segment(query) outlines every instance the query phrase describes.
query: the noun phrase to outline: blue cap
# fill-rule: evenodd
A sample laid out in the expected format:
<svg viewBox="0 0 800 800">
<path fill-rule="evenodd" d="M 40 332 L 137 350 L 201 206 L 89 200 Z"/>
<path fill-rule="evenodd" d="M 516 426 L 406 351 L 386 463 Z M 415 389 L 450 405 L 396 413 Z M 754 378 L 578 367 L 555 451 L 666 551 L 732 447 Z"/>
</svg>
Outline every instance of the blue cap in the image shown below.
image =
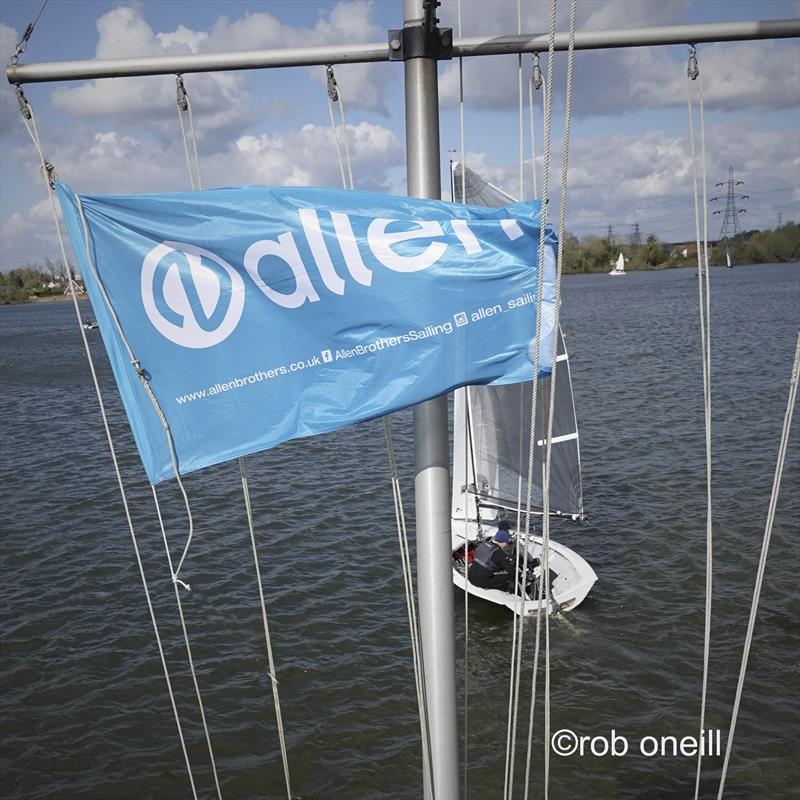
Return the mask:
<svg viewBox="0 0 800 800">
<path fill-rule="evenodd" d="M 507 520 L 504 519 L 499 521 L 498 526 L 498 530 L 503 530 L 507 531 L 511 529 L 511 525 L 510 524 Z"/>
<path fill-rule="evenodd" d="M 511 539 L 510 535 L 507 530 L 499 530 L 494 536 L 494 541 L 498 543 L 508 543 Z"/>
</svg>

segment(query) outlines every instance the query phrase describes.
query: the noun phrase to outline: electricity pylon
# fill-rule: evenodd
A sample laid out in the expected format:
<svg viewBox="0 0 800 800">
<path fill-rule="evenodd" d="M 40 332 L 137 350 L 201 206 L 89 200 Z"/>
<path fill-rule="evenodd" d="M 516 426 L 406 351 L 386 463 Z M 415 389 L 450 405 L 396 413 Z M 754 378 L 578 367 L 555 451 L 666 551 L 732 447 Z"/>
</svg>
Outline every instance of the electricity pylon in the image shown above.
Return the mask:
<svg viewBox="0 0 800 800">
<path fill-rule="evenodd" d="M 639 223 L 635 223 L 633 226 L 633 232 L 631 236 L 631 245 L 633 249 L 637 251 L 641 249 L 642 243 L 640 228 Z"/>
<path fill-rule="evenodd" d="M 737 192 L 736 187 L 744 182 L 735 180 L 732 166 L 730 166 L 728 180 L 716 184 L 717 187 L 726 187 L 726 205 L 719 237 L 720 243 L 724 246 L 726 255 L 726 263 L 729 268 L 733 266 L 731 258 L 731 240 L 735 240 L 742 232 L 738 214 L 746 213 L 746 209 L 738 208 L 738 200 L 750 199 L 748 195 Z M 709 202 L 719 201 L 722 197 L 717 196 L 710 198 Z M 721 214 L 723 210 L 719 209 L 712 214 Z"/>
</svg>

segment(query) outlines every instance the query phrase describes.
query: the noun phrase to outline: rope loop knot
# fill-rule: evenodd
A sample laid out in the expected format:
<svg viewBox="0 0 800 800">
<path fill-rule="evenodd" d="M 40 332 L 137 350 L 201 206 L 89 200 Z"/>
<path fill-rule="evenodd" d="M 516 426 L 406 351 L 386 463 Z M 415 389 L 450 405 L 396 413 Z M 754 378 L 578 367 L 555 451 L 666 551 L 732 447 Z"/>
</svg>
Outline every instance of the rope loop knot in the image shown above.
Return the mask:
<svg viewBox="0 0 800 800">
<path fill-rule="evenodd" d="M 32 110 L 22 89 L 18 84 L 14 86 L 20 111 L 24 119 L 31 120 L 32 116 Z"/>
<path fill-rule="evenodd" d="M 687 77 L 694 81 L 700 74 L 697 57 L 696 48 L 694 44 L 689 44 L 689 55 L 687 69 Z"/>
<path fill-rule="evenodd" d="M 51 162 L 46 162 L 44 166 L 47 182 L 51 189 L 55 189 L 55 183 L 57 179 L 57 174 L 54 166 Z"/>
<path fill-rule="evenodd" d="M 533 53 L 533 61 L 532 80 L 534 89 L 538 90 L 541 88 L 543 81 L 540 63 L 540 58 L 539 53 Z"/>
<path fill-rule="evenodd" d="M 173 584 L 182 586 L 188 592 L 192 591 L 190 585 L 179 578 L 177 574 L 173 574 L 172 578 Z"/>
<path fill-rule="evenodd" d="M 338 102 L 339 99 L 338 86 L 333 67 L 331 64 L 326 65 L 327 91 L 329 97 L 332 102 Z"/>
<path fill-rule="evenodd" d="M 188 101 L 188 97 L 183 80 L 183 75 L 179 72 L 176 76 L 177 100 L 178 108 L 182 111 L 187 111 L 189 103 Z"/>
</svg>

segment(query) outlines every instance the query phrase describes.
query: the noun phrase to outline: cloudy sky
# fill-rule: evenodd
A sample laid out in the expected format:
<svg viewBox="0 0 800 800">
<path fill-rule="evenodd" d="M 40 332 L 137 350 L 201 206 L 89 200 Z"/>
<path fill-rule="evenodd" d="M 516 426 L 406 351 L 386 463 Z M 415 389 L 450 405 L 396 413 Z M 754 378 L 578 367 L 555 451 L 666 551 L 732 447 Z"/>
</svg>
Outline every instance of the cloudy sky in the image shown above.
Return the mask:
<svg viewBox="0 0 800 800">
<path fill-rule="evenodd" d="M 569 184 L 568 229 L 578 234 L 603 235 L 610 224 L 619 239 L 630 234 L 633 224 L 670 242 L 694 238 L 685 83 L 687 48 L 677 46 L 577 53 Z M 401 26 L 402 0 L 225 0 L 49 0 L 21 62 L 223 51 L 385 40 L 387 28 Z M 742 202 L 746 227 L 773 228 L 779 219 L 800 221 L 800 42 L 788 41 L 701 45 L 698 50 L 706 103 L 707 152 L 711 193 L 732 167 L 749 199 Z M 323 67 L 185 76 L 194 112 L 204 186 L 250 183 L 340 186 L 339 168 L 329 126 Z M 38 119 L 46 154 L 61 178 L 81 193 L 134 193 L 190 188 L 175 104 L 175 78 L 151 77 L 28 86 L 25 90 Z M 398 64 L 348 65 L 336 69 L 347 113 L 356 187 L 395 194 L 405 192 L 402 66 Z M 4 80 L 0 94 L 0 269 L 57 256 L 54 233 L 34 151 L 21 124 L 14 94 Z M 464 63 L 467 164 L 515 196 L 519 193 L 517 122 L 517 60 L 515 56 L 474 58 Z M 799 0 L 578 0 L 578 30 L 760 19 L 785 19 L 800 16 Z M 463 0 L 463 36 L 493 35 L 516 31 L 516 0 Z M 448 150 L 459 148 L 457 62 L 440 63 L 443 177 L 447 168 Z M 7 64 L 20 35 L 39 10 L 41 0 L 4 0 L 0 8 L 0 57 Z M 556 54 L 553 152 L 560 148 L 566 54 Z M 523 0 L 523 29 L 529 33 L 547 30 L 547 2 Z M 441 23 L 457 28 L 457 0 L 444 0 Z M 560 2 L 558 30 L 567 30 L 568 1 Z M 711 216 L 711 237 L 717 234 L 721 217 Z M 531 58 L 524 57 L 525 80 L 530 76 Z M 532 194 L 529 165 L 524 194 Z"/>
</svg>

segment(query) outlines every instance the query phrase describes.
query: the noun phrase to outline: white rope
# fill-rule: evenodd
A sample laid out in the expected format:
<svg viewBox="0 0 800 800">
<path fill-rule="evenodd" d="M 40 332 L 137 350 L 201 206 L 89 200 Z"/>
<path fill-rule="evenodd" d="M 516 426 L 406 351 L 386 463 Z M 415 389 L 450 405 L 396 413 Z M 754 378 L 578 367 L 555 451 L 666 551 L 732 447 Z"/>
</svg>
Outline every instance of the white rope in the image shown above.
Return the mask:
<svg viewBox="0 0 800 800">
<path fill-rule="evenodd" d="M 239 457 L 240 474 L 255 566 L 265 638 L 268 666 L 268 676 L 271 682 L 278 734 L 287 793 L 287 798 L 291 799 L 290 777 L 284 727 L 283 723 L 270 633 L 256 546 L 252 508 L 245 468 L 244 459 Z M 184 128 L 181 112 L 182 100 L 189 115 L 193 157 L 192 163 L 184 132 L 184 142 L 192 189 L 202 189 L 202 182 L 199 157 L 190 101 L 183 85 L 182 78 L 178 75 L 178 106 L 182 132 Z M 191 663 L 188 637 L 186 637 L 187 652 Z M 197 693 L 202 715 L 202 702 L 197 688 Z M 196 183 L 192 178 L 196 174 Z M 203 715 L 203 722 L 205 728 L 205 719 Z"/>
<path fill-rule="evenodd" d="M 465 494 L 464 511 L 464 627 L 463 740 L 463 793 L 466 800 L 468 795 L 469 743 L 468 735 L 469 707 L 469 565 L 469 500 L 468 483 L 470 454 L 469 450 L 470 434 L 468 424 L 463 431 L 464 439 Z M 461 203 L 466 204 L 465 128 L 464 86 L 463 73 L 463 58 L 459 56 L 459 134 L 461 165 Z M 462 23 L 462 0 L 457 1 L 457 26 L 459 39 L 463 36 Z M 469 421 L 467 411 L 469 387 L 464 387 L 465 421 Z"/>
<path fill-rule="evenodd" d="M 341 152 L 339 140 L 338 128 L 335 121 L 333 110 L 333 104 L 329 96 L 328 101 L 328 107 L 331 126 L 332 134 L 337 156 L 342 184 L 343 188 L 348 189 L 346 177 L 344 162 Z"/>
<path fill-rule="evenodd" d="M 202 180 L 197 145 L 197 139 L 193 121 L 193 117 L 190 99 L 185 87 L 182 74 L 176 75 L 177 95 L 176 107 L 181 130 L 182 138 L 189 175 L 191 190 L 202 189 Z M 183 116 L 185 110 L 188 114 L 190 132 L 187 134 Z M 193 159 L 190 155 L 189 144 L 191 140 Z"/>
<path fill-rule="evenodd" d="M 354 190 L 354 185 L 346 122 L 343 99 L 341 89 L 336 79 L 332 65 L 327 65 L 326 70 L 328 109 L 331 126 L 343 188 Z M 333 105 L 338 103 L 340 121 L 337 125 L 335 120 Z"/>
<path fill-rule="evenodd" d="M 97 374 L 83 323 L 74 283 L 72 279 L 64 242 L 59 223 L 53 188 L 46 179 L 47 189 L 61 254 L 64 273 L 70 276 L 70 292 L 96 395 L 128 526 L 132 541 L 146 600 L 178 733 L 180 743 L 186 765 L 193 798 L 197 800 L 197 792 L 185 742 L 155 614 L 151 599 L 120 469 Z M 23 122 L 39 156 L 45 176 L 49 173 L 48 164 L 43 153 L 34 114 L 30 105 L 19 90 L 18 95 L 21 99 Z"/>
<path fill-rule="evenodd" d="M 245 468 L 244 459 L 239 457 L 240 473 L 256 574 L 265 639 L 268 665 L 267 675 L 271 682 L 284 774 L 288 800 L 292 799 L 288 761 L 284 729 L 281 711 L 276 670 L 273 654 L 266 607 L 256 545 L 252 508 Z"/>
<path fill-rule="evenodd" d="M 549 173 L 551 118 L 551 93 L 555 46 L 556 0 L 551 0 L 548 58 L 548 78 L 546 86 L 544 141 L 543 185 L 540 214 L 540 229 L 538 255 L 539 275 L 537 282 L 536 314 L 534 343 L 531 415 L 525 521 L 525 541 L 530 541 L 531 507 L 532 503 L 534 458 L 536 439 L 536 413 L 539 379 L 541 340 L 541 325 L 543 290 L 544 239 L 548 215 L 549 195 Z M 515 676 L 513 714 L 509 720 L 510 736 L 510 758 L 507 800 L 512 798 L 520 677 L 518 667 Z M 514 653 L 514 642 L 512 642 L 512 658 L 520 666 L 524 625 L 524 617 L 521 613 L 514 623 L 520 627 L 515 641 L 518 652 Z M 540 599 L 537 609 L 536 632 L 536 647 L 538 652 L 543 607 Z M 542 566 L 542 580 L 548 581 L 549 575 Z M 533 668 L 534 675 L 538 664 L 535 660 Z M 544 611 L 549 615 L 549 606 L 545 606 Z M 533 695 L 530 703 L 536 702 Z"/>
<path fill-rule="evenodd" d="M 565 107 L 565 117 L 563 134 L 558 236 L 559 247 L 558 252 L 554 307 L 550 386 L 543 495 L 543 551 L 542 572 L 545 579 L 544 595 L 547 612 L 545 623 L 544 754 L 544 800 L 548 800 L 549 791 L 550 743 L 550 634 L 549 616 L 551 603 L 549 573 L 550 541 L 550 487 L 552 448 L 553 438 L 560 321 L 561 289 L 563 269 L 569 153 L 571 125 L 574 63 L 574 47 L 577 11 L 577 0 L 572 0 L 570 9 L 569 46 L 568 50 Z"/>
<path fill-rule="evenodd" d="M 185 126 L 180 106 L 177 106 L 177 114 L 181 130 L 181 135 L 187 164 L 189 171 L 190 186 L 192 190 L 196 189 L 193 169 L 192 171 L 191 160 Z"/>
<path fill-rule="evenodd" d="M 519 193 L 518 198 L 521 202 L 524 198 L 524 130 L 523 69 L 522 53 L 518 53 L 518 128 L 519 162 Z M 522 35 L 522 17 L 521 0 L 517 0 L 517 31 L 518 35 Z"/>
<path fill-rule="evenodd" d="M 97 270 L 90 244 L 90 234 L 81 199 L 76 194 L 75 199 L 81 221 L 87 262 L 110 317 L 128 354 L 130 363 L 134 369 L 160 420 L 165 436 L 175 477 L 185 505 L 189 529 L 186 543 L 177 567 L 172 576 L 173 582 L 180 583 L 185 589 L 190 590 L 190 586 L 178 577 L 188 554 L 194 531 L 193 517 L 187 493 L 180 474 L 174 441 L 169 423 L 150 385 L 148 376 L 139 359 L 135 356 L 124 332 L 115 309 L 112 304 Z"/>
<path fill-rule="evenodd" d="M 218 798 L 222 800 L 222 795 L 210 735 L 207 724 L 204 707 L 195 668 L 179 590 L 177 582 L 173 581 L 173 585 L 191 675 L 195 691 L 214 778 L 215 785 Z M 155 486 L 151 486 L 158 520 L 161 531 L 170 572 L 174 575 L 171 555 L 157 493 Z"/>
<path fill-rule="evenodd" d="M 532 674 L 527 746 L 526 755 L 526 765 L 524 789 L 524 800 L 528 800 L 531 772 L 535 702 L 536 700 L 538 667 L 540 648 L 540 636 L 536 635 L 535 640 L 533 666 Z M 544 600 L 544 582 L 550 578 L 542 572 L 537 583 L 537 629 L 539 625 L 539 621 Z M 544 562 L 543 556 L 539 564 Z"/>
<path fill-rule="evenodd" d="M 713 563 L 712 498 L 712 410 L 711 401 L 710 274 L 707 255 L 707 184 L 704 131 L 704 113 L 702 87 L 702 77 L 699 83 L 700 105 L 702 180 L 703 190 L 702 202 L 704 213 L 703 249 L 701 250 L 698 183 L 691 85 L 699 76 L 695 48 L 691 45 L 686 80 L 692 167 L 698 274 L 698 289 L 704 405 L 706 463 L 706 557 L 703 664 L 699 729 L 702 737 L 705 726 L 711 631 Z M 698 800 L 702 765 L 702 750 L 698 752 L 694 798 Z"/>
<path fill-rule="evenodd" d="M 536 406 L 539 389 L 539 369 L 542 334 L 541 322 L 542 316 L 544 248 L 544 237 L 548 214 L 549 195 L 551 103 L 545 102 L 545 115 L 544 171 L 540 219 L 540 232 L 538 257 L 539 277 L 536 283 L 536 328 L 533 351 L 533 379 L 531 389 L 531 404 L 530 437 L 528 443 L 528 478 L 525 505 L 525 541 L 530 542 L 531 507 L 533 496 L 533 474 L 536 439 Z M 506 781 L 506 800 L 511 800 L 513 790 L 520 680 L 523 635 L 524 631 L 523 598 L 520 594 L 518 616 L 514 621 L 515 627 L 520 632 L 512 638 L 512 670 L 514 681 L 514 697 L 511 703 L 513 709 L 508 721 L 508 775 Z M 550 0 L 550 25 L 546 93 L 551 91 L 555 50 L 556 0 Z M 536 616 L 536 650 L 538 653 L 542 613 L 541 597 Z M 543 580 L 547 580 L 548 574 L 542 567 Z M 549 614 L 549 606 L 545 606 L 545 613 Z M 538 662 L 534 662 L 534 676 Z M 531 696 L 531 705 L 536 699 Z"/>
<path fill-rule="evenodd" d="M 461 167 L 461 200 L 462 204 L 466 204 L 466 175 L 465 152 L 465 130 L 464 105 L 463 57 L 459 57 L 459 124 Z M 461 15 L 462 9 L 461 0 L 458 0 L 458 30 L 459 39 L 462 35 L 462 20 Z"/>
<path fill-rule="evenodd" d="M 465 486 L 464 519 L 464 668 L 464 684 L 463 689 L 464 697 L 463 720 L 464 756 L 463 773 L 463 788 L 465 800 L 468 796 L 468 768 L 469 764 L 468 751 L 469 682 L 469 580 L 468 576 L 469 568 L 469 494 Z M 464 433 L 464 466 L 465 484 L 468 485 L 469 465 L 469 453 L 468 449 L 469 433 L 465 428 Z M 468 385 L 463 391 L 469 392 Z"/>
<path fill-rule="evenodd" d="M 349 182 L 349 188 L 354 190 L 354 183 L 352 169 L 352 162 L 349 147 L 349 134 L 345 119 L 344 103 L 341 89 L 339 89 L 339 99 L 338 104 L 339 106 L 343 146 Z"/>
<path fill-rule="evenodd" d="M 509 676 L 509 690 L 504 787 L 504 798 L 511 798 L 513 791 L 514 753 L 518 702 L 519 682 L 518 678 L 521 654 L 522 614 L 522 596 L 521 594 L 513 622 L 512 631 L 512 646 Z M 520 547 L 515 547 L 515 573 L 514 577 L 515 587 L 519 570 Z"/>
<path fill-rule="evenodd" d="M 469 742 L 468 738 L 469 702 L 469 577 L 469 494 L 468 490 L 470 433 L 468 424 L 464 430 L 465 501 L 464 506 L 464 629 L 463 740 L 463 793 L 466 800 L 468 795 Z M 461 163 L 461 203 L 465 205 L 466 199 L 465 132 L 463 58 L 459 56 L 459 135 Z M 459 39 L 463 36 L 462 23 L 462 0 L 458 0 L 457 6 L 458 30 Z M 469 387 L 464 387 L 465 420 L 470 421 L 467 412 Z"/>
<path fill-rule="evenodd" d="M 537 154 L 536 145 L 535 114 L 535 94 L 534 90 L 540 88 L 542 82 L 540 72 L 537 77 L 539 70 L 539 58 L 538 54 L 534 54 L 534 65 L 531 78 L 528 84 L 529 102 L 529 120 L 531 147 L 531 164 L 533 195 L 533 199 L 538 199 L 538 185 L 536 161 Z M 537 79 L 538 78 L 539 86 L 537 86 Z"/>
<path fill-rule="evenodd" d="M 759 561 L 742 657 L 721 775 L 717 799 L 722 800 L 743 688 L 753 636 L 763 580 L 779 493 L 794 409 L 797 397 L 800 371 L 800 330 L 798 330 L 793 364 L 789 388 L 789 395 L 784 420 L 765 529 Z"/>
</svg>

